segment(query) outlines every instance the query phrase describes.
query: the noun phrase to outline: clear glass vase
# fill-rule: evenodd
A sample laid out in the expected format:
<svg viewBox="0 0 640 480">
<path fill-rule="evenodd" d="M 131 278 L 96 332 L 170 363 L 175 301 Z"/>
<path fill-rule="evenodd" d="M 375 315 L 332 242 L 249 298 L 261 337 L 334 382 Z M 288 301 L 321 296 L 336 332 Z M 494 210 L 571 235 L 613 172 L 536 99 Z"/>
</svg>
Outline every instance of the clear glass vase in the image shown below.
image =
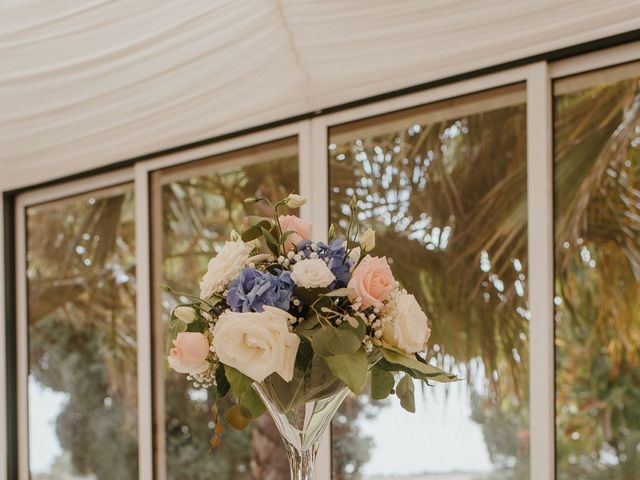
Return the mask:
<svg viewBox="0 0 640 480">
<path fill-rule="evenodd" d="M 253 387 L 268 409 L 282 437 L 289 459 L 292 480 L 313 480 L 315 460 L 319 444 L 334 415 L 349 391 L 346 385 L 332 374 L 323 359 L 315 357 L 305 366 L 296 365 L 292 382 L 285 382 L 278 374 L 273 374 L 260 383 L 254 383 Z"/>
</svg>

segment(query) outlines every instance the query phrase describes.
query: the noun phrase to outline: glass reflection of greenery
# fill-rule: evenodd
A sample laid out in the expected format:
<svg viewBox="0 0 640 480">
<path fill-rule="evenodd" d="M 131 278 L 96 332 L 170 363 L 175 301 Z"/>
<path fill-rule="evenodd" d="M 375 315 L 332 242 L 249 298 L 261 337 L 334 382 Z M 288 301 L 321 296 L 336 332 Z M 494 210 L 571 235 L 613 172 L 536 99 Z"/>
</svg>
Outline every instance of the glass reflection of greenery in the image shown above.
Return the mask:
<svg viewBox="0 0 640 480">
<path fill-rule="evenodd" d="M 137 398 L 134 232 L 133 186 L 127 185 L 27 208 L 27 254 L 30 381 L 43 388 L 30 388 L 30 396 L 50 389 L 67 395 L 55 422 L 55 434 L 62 452 L 47 472 L 32 472 L 33 480 L 50 480 L 63 478 L 136 479 L 138 475 Z M 37 463 L 51 446 L 43 447 L 47 439 L 31 438 L 31 458 Z M 48 426 L 30 425 L 30 433 L 37 434 Z"/>
<path fill-rule="evenodd" d="M 556 396 L 556 416 L 558 480 L 636 480 L 640 473 L 640 64 L 636 63 L 556 81 L 555 114 L 555 210 Z"/>
<path fill-rule="evenodd" d="M 458 363 L 481 362 L 483 377 L 469 379 L 471 396 L 472 419 L 481 425 L 487 450 L 495 471 L 485 478 L 528 479 L 528 308 L 526 292 L 527 237 L 526 152 L 526 119 L 523 87 L 519 85 L 337 127 L 330 131 L 330 212 L 345 210 L 352 195 L 357 197 L 363 226 L 375 228 L 377 235 L 376 254 L 389 256 L 397 279 L 413 291 L 434 324 L 430 352 L 437 361 Z M 362 478 L 359 465 L 337 465 L 333 478 L 354 480 Z M 349 439 L 340 433 L 340 425 L 335 428 L 334 460 L 341 459 L 339 451 L 348 447 Z M 345 227 L 337 216 L 331 220 L 341 232 Z M 353 416 L 350 406 L 345 406 L 345 414 Z"/>
</svg>

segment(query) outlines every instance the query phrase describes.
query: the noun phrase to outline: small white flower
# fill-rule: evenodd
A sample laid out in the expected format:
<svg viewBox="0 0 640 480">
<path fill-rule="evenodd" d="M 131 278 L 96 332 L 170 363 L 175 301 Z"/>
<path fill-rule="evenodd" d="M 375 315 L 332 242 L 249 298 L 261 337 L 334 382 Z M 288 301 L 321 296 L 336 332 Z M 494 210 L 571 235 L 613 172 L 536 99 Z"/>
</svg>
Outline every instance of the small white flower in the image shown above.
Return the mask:
<svg viewBox="0 0 640 480">
<path fill-rule="evenodd" d="M 179 306 L 174 309 L 174 313 L 175 317 L 186 324 L 192 323 L 196 319 L 196 314 L 195 310 L 191 307 L 185 306 Z"/>
<path fill-rule="evenodd" d="M 362 248 L 365 252 L 371 252 L 375 247 L 375 232 L 369 228 L 363 235 L 360 240 L 360 244 Z"/>
<path fill-rule="evenodd" d="M 306 259 L 298 262 L 292 267 L 291 277 L 296 284 L 297 285 L 304 288 L 320 288 L 329 286 L 336 278 L 324 261 L 320 259 Z"/>
<path fill-rule="evenodd" d="M 288 197 L 285 201 L 288 208 L 298 208 L 306 204 L 307 200 L 306 198 L 300 195 L 291 193 Z"/>
</svg>

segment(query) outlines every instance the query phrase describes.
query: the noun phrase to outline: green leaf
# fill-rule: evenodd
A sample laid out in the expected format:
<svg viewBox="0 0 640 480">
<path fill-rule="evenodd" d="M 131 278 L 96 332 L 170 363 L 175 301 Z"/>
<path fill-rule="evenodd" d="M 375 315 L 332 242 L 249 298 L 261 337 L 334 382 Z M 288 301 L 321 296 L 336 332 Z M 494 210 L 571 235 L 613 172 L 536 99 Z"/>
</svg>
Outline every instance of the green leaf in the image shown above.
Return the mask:
<svg viewBox="0 0 640 480">
<path fill-rule="evenodd" d="M 231 391 L 236 399 L 236 400 L 240 400 L 241 398 L 246 392 L 251 390 L 251 386 L 254 382 L 252 379 L 233 368 L 227 365 L 225 367 L 225 374 L 230 386 Z"/>
<path fill-rule="evenodd" d="M 256 239 L 263 235 L 262 230 L 264 228 L 271 228 L 271 224 L 268 220 L 263 220 L 252 226 L 243 232 L 241 238 L 244 242 L 248 242 Z"/>
<path fill-rule="evenodd" d="M 279 241 L 279 245 L 284 245 L 286 241 L 289 236 L 295 233 L 294 231 L 285 231 L 287 232 L 283 232 L 282 236 L 281 236 Z"/>
<path fill-rule="evenodd" d="M 266 411 L 266 407 L 258 395 L 253 388 L 251 388 L 243 394 L 239 403 L 248 411 L 251 418 L 256 418 L 262 415 Z"/>
<path fill-rule="evenodd" d="M 349 324 L 347 320 L 346 320 L 340 325 L 339 329 L 348 331 L 354 334 L 358 339 L 361 343 L 366 335 L 366 326 L 362 320 L 356 317 L 355 319 L 357 323 L 357 327 L 353 327 Z"/>
<path fill-rule="evenodd" d="M 348 355 L 339 355 L 328 357 L 325 359 L 332 373 L 346 384 L 353 393 L 359 393 L 362 389 L 365 383 L 369 364 L 367 358 L 366 354 L 363 349 L 359 349 L 354 354 Z"/>
<path fill-rule="evenodd" d="M 189 332 L 193 332 L 202 333 L 206 332 L 209 328 L 209 325 L 205 320 L 201 319 L 197 319 L 190 323 L 191 324 L 186 325 L 186 331 Z"/>
<path fill-rule="evenodd" d="M 396 371 L 403 371 L 415 378 L 427 381 L 446 382 L 458 381 L 458 376 L 446 372 L 436 367 L 421 361 L 414 357 L 410 357 L 394 351 L 384 348 L 379 349 L 387 363 L 380 363 L 379 366 L 387 370 Z"/>
<path fill-rule="evenodd" d="M 300 323 L 294 328 L 294 332 L 298 335 L 303 337 L 310 338 L 317 333 L 321 331 L 319 327 L 319 321 L 316 315 L 313 314 Z"/>
<path fill-rule="evenodd" d="M 409 374 L 405 374 L 402 379 L 398 383 L 396 390 L 396 394 L 400 399 L 401 406 L 406 410 L 413 413 L 416 411 L 415 406 L 414 385 L 413 380 Z"/>
<path fill-rule="evenodd" d="M 240 405 L 234 405 L 226 412 L 225 417 L 227 421 L 234 429 L 238 430 L 242 430 L 246 429 L 249 423 L 250 417 L 250 413 L 244 408 Z"/>
<path fill-rule="evenodd" d="M 318 354 L 325 357 L 336 355 L 350 355 L 357 351 L 361 345 L 361 341 L 356 334 L 354 330 L 347 326 L 347 329 L 328 326 L 323 326 L 318 333 L 314 334 L 311 341 L 314 351 Z"/>
<path fill-rule="evenodd" d="M 277 257 L 278 257 L 279 253 L 278 247 L 278 243 L 271 233 L 266 229 L 262 227 L 260 227 L 260 229 L 265 238 L 268 247 L 271 252 Z"/>
<path fill-rule="evenodd" d="M 230 389 L 230 385 L 225 373 L 225 368 L 224 364 L 220 364 L 216 370 L 215 374 L 216 386 L 217 393 L 219 398 L 224 397 L 228 393 Z"/>
<path fill-rule="evenodd" d="M 394 377 L 392 373 L 381 369 L 374 366 L 371 371 L 371 398 L 374 400 L 382 400 L 389 396 L 393 389 L 395 382 Z"/>
</svg>

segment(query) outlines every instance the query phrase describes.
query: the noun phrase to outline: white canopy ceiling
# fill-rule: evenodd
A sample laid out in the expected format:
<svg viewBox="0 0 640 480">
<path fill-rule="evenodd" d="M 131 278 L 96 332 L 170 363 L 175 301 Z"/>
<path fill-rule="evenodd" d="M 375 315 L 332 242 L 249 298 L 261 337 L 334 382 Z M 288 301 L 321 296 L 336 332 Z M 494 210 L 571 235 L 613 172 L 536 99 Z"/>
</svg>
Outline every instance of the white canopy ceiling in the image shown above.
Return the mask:
<svg viewBox="0 0 640 480">
<path fill-rule="evenodd" d="M 0 188 L 6 189 L 44 181 L 148 153 L 364 97 L 631 30 L 640 28 L 640 0 L 465 0 L 213 0 L 203 1 L 5 0 L 0 3 Z"/>
</svg>

